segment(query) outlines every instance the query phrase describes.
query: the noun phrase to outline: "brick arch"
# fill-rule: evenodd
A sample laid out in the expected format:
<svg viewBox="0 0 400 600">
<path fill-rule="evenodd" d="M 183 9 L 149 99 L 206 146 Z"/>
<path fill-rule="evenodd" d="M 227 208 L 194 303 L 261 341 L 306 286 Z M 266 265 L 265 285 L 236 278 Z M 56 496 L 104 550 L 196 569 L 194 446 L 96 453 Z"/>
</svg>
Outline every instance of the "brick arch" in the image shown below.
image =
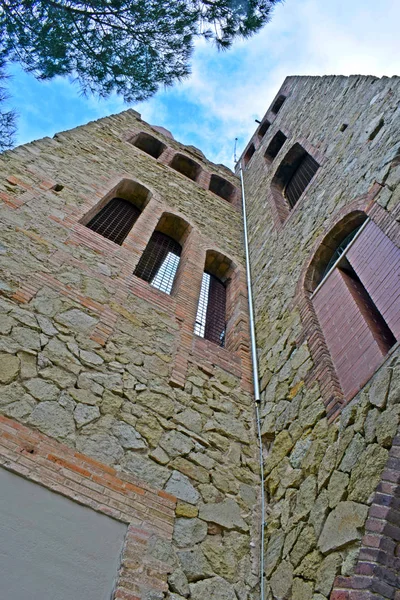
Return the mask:
<svg viewBox="0 0 400 600">
<path fill-rule="evenodd" d="M 353 575 L 348 577 L 339 576 L 335 579 L 333 589 L 330 595 L 330 600 L 400 600 L 400 428 L 393 441 L 387 462 L 376 490 L 369 510 L 357 564 Z"/>
</svg>

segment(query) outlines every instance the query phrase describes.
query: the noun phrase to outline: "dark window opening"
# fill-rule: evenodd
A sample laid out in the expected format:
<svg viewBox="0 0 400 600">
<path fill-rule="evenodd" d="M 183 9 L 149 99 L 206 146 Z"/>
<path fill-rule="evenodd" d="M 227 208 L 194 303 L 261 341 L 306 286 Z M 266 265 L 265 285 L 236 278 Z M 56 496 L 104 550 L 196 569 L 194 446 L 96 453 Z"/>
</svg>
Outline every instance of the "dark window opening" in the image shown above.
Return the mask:
<svg viewBox="0 0 400 600">
<path fill-rule="evenodd" d="M 245 167 L 247 165 L 254 154 L 255 152 L 255 148 L 254 144 L 250 144 L 250 145 L 245 154 L 243 159 Z"/>
<path fill-rule="evenodd" d="M 156 288 L 168 294 L 171 294 L 172 289 L 179 263 L 182 249 L 181 245 L 169 236 L 159 231 L 155 231 L 152 235 L 144 251 L 134 272 L 134 275 L 148 282 Z"/>
<path fill-rule="evenodd" d="M 230 182 L 219 176 L 212 174 L 210 181 L 209 190 L 211 191 L 225 200 L 231 202 L 235 195 L 235 188 Z"/>
<path fill-rule="evenodd" d="M 184 155 L 180 154 L 175 154 L 170 164 L 172 168 L 194 181 L 198 181 L 197 180 L 201 172 L 201 167 L 194 161 L 188 157 Z"/>
<path fill-rule="evenodd" d="M 270 122 L 266 120 L 260 125 L 260 126 L 257 134 L 260 141 L 262 140 L 268 130 L 270 126 Z"/>
<path fill-rule="evenodd" d="M 194 332 L 198 335 L 222 347 L 225 345 L 226 317 L 226 288 L 225 284 L 212 274 L 204 272 L 203 275 Z"/>
<path fill-rule="evenodd" d="M 321 280 L 324 278 L 336 262 L 345 251 L 356 235 L 360 229 L 362 225 L 359 225 L 345 237 L 343 241 L 337 246 L 322 275 Z"/>
<path fill-rule="evenodd" d="M 287 138 L 280 130 L 274 136 L 268 146 L 264 156 L 267 162 L 272 162 L 278 154 L 283 146 Z"/>
<path fill-rule="evenodd" d="M 348 260 L 344 257 L 339 264 L 339 270 L 348 275 L 347 286 L 353 298 L 357 305 L 358 309 L 364 318 L 372 335 L 383 354 L 386 355 L 396 342 L 396 339 L 374 302 L 355 271 L 350 264 Z"/>
<path fill-rule="evenodd" d="M 280 94 L 274 103 L 271 108 L 271 112 L 275 114 L 277 114 L 286 100 L 286 96 Z"/>
<path fill-rule="evenodd" d="M 305 153 L 299 162 L 286 185 L 284 192 L 284 194 L 289 204 L 290 208 L 293 208 L 298 201 L 318 170 L 319 165 L 315 159 L 307 153 Z"/>
<path fill-rule="evenodd" d="M 166 148 L 166 145 L 152 135 L 143 132 L 138 134 L 138 135 L 131 143 L 136 147 L 157 159 L 163 152 Z"/>
<path fill-rule="evenodd" d="M 108 239 L 120 245 L 121 245 L 141 213 L 140 209 L 130 202 L 121 198 L 112 198 L 86 225 L 88 228 Z"/>
</svg>

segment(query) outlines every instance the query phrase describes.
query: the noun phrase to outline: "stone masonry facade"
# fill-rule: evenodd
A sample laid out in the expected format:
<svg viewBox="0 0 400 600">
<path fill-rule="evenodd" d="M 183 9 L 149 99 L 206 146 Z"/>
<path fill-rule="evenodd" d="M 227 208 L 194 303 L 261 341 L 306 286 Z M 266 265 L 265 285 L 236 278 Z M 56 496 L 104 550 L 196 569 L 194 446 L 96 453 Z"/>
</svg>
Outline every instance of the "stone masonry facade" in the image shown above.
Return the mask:
<svg viewBox="0 0 400 600">
<path fill-rule="evenodd" d="M 87 503 L 137 528 L 135 542 L 146 545 L 144 563 L 124 579 L 124 557 L 122 582 L 114 597 L 128 600 L 164 598 L 168 590 L 170 600 L 214 598 L 230 600 L 256 598 L 258 582 L 257 538 L 259 477 L 254 431 L 245 273 L 236 177 L 224 166 L 211 164 L 198 150 L 178 144 L 167 134 L 144 123 L 136 112 L 128 111 L 16 149 L 1 156 L 0 196 L 2 201 L 0 331 L 0 409 L 5 418 L 20 425 L 19 435 L 29 443 L 29 451 L 17 440 L 2 462 L 6 467 L 80 501 L 88 486 L 98 495 Z M 177 280 L 171 295 L 161 292 L 132 273 L 158 222 L 176 217 L 187 225 Z M 219 257 L 218 265 L 230 264 L 227 304 L 227 335 L 224 349 L 193 334 L 198 298 L 207 251 Z M 87 228 L 81 220 L 121 184 L 146 191 L 146 206 L 121 247 Z M 164 142 L 164 153 L 156 159 L 130 142 L 142 131 Z M 170 167 L 171 159 L 179 152 L 198 164 L 201 170 L 196 182 Z M 229 201 L 208 190 L 212 174 L 230 182 L 235 191 Z M 123 481 L 137 487 L 141 512 L 137 519 L 127 496 L 125 514 L 117 503 L 132 490 Z M 91 474 L 92 461 L 108 476 L 115 495 L 110 498 L 101 472 L 96 480 Z M 143 489 L 160 504 L 160 514 L 140 498 Z M 127 563 L 140 561 L 138 547 Z M 174 519 L 170 509 L 176 505 Z"/>
<path fill-rule="evenodd" d="M 375 372 L 350 399 L 343 394 L 312 305 L 312 282 L 322 247 L 332 230 L 338 231 L 352 215 L 366 214 L 395 246 L 400 247 L 400 115 L 399 108 L 400 78 L 348 77 L 288 77 L 279 92 L 286 100 L 276 115 L 270 109 L 264 117 L 270 124 L 263 137 L 256 131 L 245 152 L 254 145 L 243 171 L 247 199 L 252 275 L 261 384 L 261 411 L 267 493 L 265 561 L 266 573 L 265 595 L 266 599 L 321 600 L 362 600 L 400 597 L 400 538 L 398 438 L 397 434 L 400 412 L 400 369 L 398 344 L 382 359 Z M 277 169 L 284 157 L 295 144 L 300 144 L 318 163 L 319 169 L 291 211 L 275 186 Z M 284 134 L 285 141 L 272 161 L 264 154 L 278 130 Z"/>
<path fill-rule="evenodd" d="M 400 246 L 400 78 L 348 77 L 288 77 L 241 157 L 247 208 L 261 394 L 260 411 L 266 499 L 265 514 L 261 515 L 259 452 L 253 394 L 239 174 L 207 160 L 198 149 L 177 143 L 166 130 L 148 125 L 133 109 L 18 148 L 0 156 L 1 239 L 0 250 L 0 464 L 4 468 L 129 525 L 113 598 L 124 600 L 254 600 L 260 597 L 260 527 L 264 526 L 264 600 L 400 600 L 400 368 L 398 343 L 394 344 L 371 375 L 368 371 L 354 393 L 344 391 L 311 298 L 327 251 L 352 223 L 368 218 L 396 251 Z M 183 249 L 172 293 L 167 295 L 133 274 L 153 232 L 160 226 L 178 231 Z M 204 265 L 227 277 L 226 339 L 224 348 L 193 334 Z M 121 246 L 85 226 L 112 196 L 139 194 L 142 212 Z M 279 187 L 287 157 L 308 153 L 319 168 L 292 208 Z"/>
</svg>

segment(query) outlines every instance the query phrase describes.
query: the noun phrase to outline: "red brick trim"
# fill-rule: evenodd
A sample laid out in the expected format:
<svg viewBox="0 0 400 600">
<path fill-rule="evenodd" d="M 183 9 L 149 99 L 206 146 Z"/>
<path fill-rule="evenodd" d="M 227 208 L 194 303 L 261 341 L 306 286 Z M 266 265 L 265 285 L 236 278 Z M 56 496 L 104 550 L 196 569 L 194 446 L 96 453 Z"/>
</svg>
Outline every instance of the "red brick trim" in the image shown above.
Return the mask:
<svg viewBox="0 0 400 600">
<path fill-rule="evenodd" d="M 394 438 L 387 463 L 376 491 L 369 511 L 358 560 L 354 574 L 349 577 L 336 577 L 329 600 L 370 600 L 375 599 L 398 600 L 400 587 L 400 434 Z"/>
<path fill-rule="evenodd" d="M 334 420 L 340 413 L 344 405 L 348 403 L 352 398 L 346 399 L 342 390 L 315 311 L 311 299 L 314 283 L 315 264 L 318 259 L 318 252 L 331 231 L 348 217 L 363 212 L 370 217 L 393 242 L 400 246 L 400 225 L 394 220 L 392 215 L 374 201 L 383 187 L 379 183 L 374 183 L 368 193 L 358 198 L 348 205 L 342 208 L 327 224 L 324 231 L 316 241 L 304 266 L 297 285 L 293 306 L 298 306 L 303 327 L 303 332 L 297 341 L 298 345 L 307 341 L 314 364 L 307 378 L 306 383 L 311 385 L 314 381 L 318 381 L 322 397 L 326 407 L 328 417 L 330 421 Z"/>
<path fill-rule="evenodd" d="M 44 435 L 10 419 L 0 415 L 0 465 L 8 470 L 101 513 L 128 524 L 128 529 L 125 541 L 117 585 L 114 596 L 115 600 L 141 600 L 149 597 L 149 592 L 160 593 L 168 591 L 167 578 L 169 566 L 146 555 L 146 548 L 151 538 L 160 537 L 168 540 L 172 539 L 176 498 L 163 491 L 157 491 L 127 474 L 119 472 L 112 468 L 78 452 Z"/>
</svg>

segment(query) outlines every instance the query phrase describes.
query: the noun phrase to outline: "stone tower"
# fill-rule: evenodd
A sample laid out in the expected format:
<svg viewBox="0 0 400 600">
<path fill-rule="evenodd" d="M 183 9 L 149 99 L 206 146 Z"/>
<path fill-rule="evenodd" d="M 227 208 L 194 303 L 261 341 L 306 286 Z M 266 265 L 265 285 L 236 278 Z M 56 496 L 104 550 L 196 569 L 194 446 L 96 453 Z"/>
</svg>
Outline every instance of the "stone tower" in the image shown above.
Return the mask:
<svg viewBox="0 0 400 600">
<path fill-rule="evenodd" d="M 400 366 L 398 362 L 400 331 L 400 115 L 399 110 L 400 78 L 348 77 L 288 77 L 241 157 L 246 197 L 261 391 L 261 423 L 265 454 L 266 523 L 265 597 L 269 599 L 318 600 L 394 599 L 400 597 L 399 558 L 400 440 L 397 436 L 400 410 Z"/>
<path fill-rule="evenodd" d="M 18 148 L 1 156 L 0 403 L 0 552 L 3 560 L 2 594 L 16 599 L 93 600 L 346 600 L 399 599 L 400 484 L 399 387 L 400 289 L 400 158 L 399 79 L 364 77 L 288 77 L 240 158 L 237 174 L 207 160 L 199 150 L 177 143 L 167 130 L 148 125 L 132 110 Z M 259 422 L 255 418 L 241 201 L 241 175 L 246 203 L 260 383 Z M 259 425 L 263 458 L 265 505 L 260 503 Z M 266 541 L 260 553 L 260 531 Z"/>
<path fill-rule="evenodd" d="M 254 433 L 247 307 L 238 180 L 226 167 L 210 163 L 199 150 L 177 143 L 167 131 L 145 124 L 137 112 L 128 111 L 19 148 L 2 156 L 1 193 L 2 206 L 1 347 L 0 352 L 2 460 L 1 487 L 10 490 L 1 507 L 1 521 L 10 539 L 23 513 L 33 548 L 49 545 L 51 557 L 21 549 L 21 539 L 2 548 L 8 573 L 2 593 L 18 598 L 111 598 L 130 600 L 169 598 L 216 599 L 253 598 L 258 585 L 258 511 L 259 473 Z M 69 514 L 68 541 L 54 540 L 65 527 L 65 514 Z M 39 518 L 42 506 L 47 506 L 51 519 Z M 47 560 L 51 575 L 40 571 Z M 84 570 L 89 555 L 95 557 Z"/>
</svg>

